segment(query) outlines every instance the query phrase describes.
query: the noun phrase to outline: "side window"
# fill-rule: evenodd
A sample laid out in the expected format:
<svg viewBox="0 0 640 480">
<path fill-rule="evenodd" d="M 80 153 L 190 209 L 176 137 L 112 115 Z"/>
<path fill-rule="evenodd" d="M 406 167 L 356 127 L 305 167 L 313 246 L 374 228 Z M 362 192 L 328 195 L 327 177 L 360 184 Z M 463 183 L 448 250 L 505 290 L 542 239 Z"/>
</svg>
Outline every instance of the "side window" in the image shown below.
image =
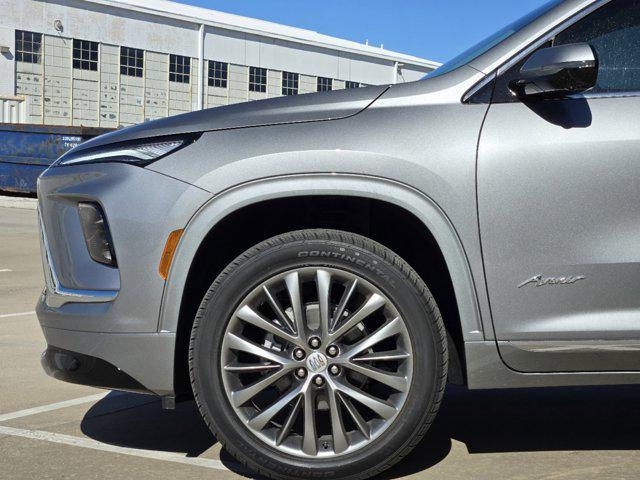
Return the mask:
<svg viewBox="0 0 640 480">
<path fill-rule="evenodd" d="M 593 48 L 599 63 L 599 69 L 597 85 L 590 93 L 605 93 L 640 92 L 640 0 L 614 0 L 567 28 L 539 48 L 576 43 L 589 43 Z M 519 76 L 519 71 L 528 58 L 525 58 L 498 78 L 495 86 L 493 103 L 502 103 L 519 101 L 509 89 L 509 84 Z"/>
<path fill-rule="evenodd" d="M 587 17 L 556 36 L 553 45 L 560 45 L 576 43 L 589 43 L 595 50 L 599 65 L 597 85 L 593 91 L 599 93 L 640 92 L 640 0 L 615 0 Z"/>
</svg>

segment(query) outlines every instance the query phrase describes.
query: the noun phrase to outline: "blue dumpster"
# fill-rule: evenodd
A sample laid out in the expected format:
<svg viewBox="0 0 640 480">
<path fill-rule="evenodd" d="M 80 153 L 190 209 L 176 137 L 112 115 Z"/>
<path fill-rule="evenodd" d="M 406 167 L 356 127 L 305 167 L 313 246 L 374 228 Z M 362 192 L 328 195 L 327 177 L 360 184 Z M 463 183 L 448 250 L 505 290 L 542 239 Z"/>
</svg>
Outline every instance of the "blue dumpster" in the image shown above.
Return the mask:
<svg viewBox="0 0 640 480">
<path fill-rule="evenodd" d="M 84 127 L 50 126 L 15 124 L 0 124 L 0 191 L 32 194 L 36 193 L 36 181 L 39 175 L 54 161 L 65 152 L 88 139 L 112 130 L 106 129 Z"/>
</svg>

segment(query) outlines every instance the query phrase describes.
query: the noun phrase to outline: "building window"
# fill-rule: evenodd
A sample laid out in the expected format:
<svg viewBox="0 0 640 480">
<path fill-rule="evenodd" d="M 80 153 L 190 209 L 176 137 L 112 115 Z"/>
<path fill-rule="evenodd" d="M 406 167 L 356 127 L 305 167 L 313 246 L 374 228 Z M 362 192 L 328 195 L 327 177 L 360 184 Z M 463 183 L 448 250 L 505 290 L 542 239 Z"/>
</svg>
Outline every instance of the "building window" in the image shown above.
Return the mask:
<svg viewBox="0 0 640 480">
<path fill-rule="evenodd" d="M 345 88 L 348 89 L 360 88 L 360 83 L 351 81 L 346 81 L 345 84 Z"/>
<path fill-rule="evenodd" d="M 126 47 L 121 47 L 120 52 L 120 74 L 135 77 L 143 77 L 144 54 L 144 50 Z"/>
<path fill-rule="evenodd" d="M 249 91 L 258 92 L 266 92 L 267 82 L 267 69 L 263 68 L 254 67 L 250 67 L 249 72 Z"/>
<path fill-rule="evenodd" d="M 16 61 L 27 63 L 37 64 L 41 63 L 42 34 L 38 33 L 16 30 L 15 35 L 15 43 Z"/>
<path fill-rule="evenodd" d="M 73 68 L 84 70 L 97 71 L 98 67 L 98 43 L 89 41 L 73 39 Z"/>
<path fill-rule="evenodd" d="M 287 72 L 282 72 L 282 95 L 298 95 L 299 79 L 299 74 Z"/>
<path fill-rule="evenodd" d="M 208 68 L 208 85 L 214 87 L 227 88 L 228 72 L 228 64 L 226 63 L 214 61 L 209 61 Z"/>
<path fill-rule="evenodd" d="M 317 80 L 317 91 L 320 92 L 327 91 L 331 91 L 333 88 L 332 79 L 330 78 L 322 77 L 318 77 Z"/>
<path fill-rule="evenodd" d="M 171 82 L 184 83 L 190 83 L 190 68 L 191 58 L 183 56 L 170 54 L 169 73 L 169 79 Z"/>
</svg>

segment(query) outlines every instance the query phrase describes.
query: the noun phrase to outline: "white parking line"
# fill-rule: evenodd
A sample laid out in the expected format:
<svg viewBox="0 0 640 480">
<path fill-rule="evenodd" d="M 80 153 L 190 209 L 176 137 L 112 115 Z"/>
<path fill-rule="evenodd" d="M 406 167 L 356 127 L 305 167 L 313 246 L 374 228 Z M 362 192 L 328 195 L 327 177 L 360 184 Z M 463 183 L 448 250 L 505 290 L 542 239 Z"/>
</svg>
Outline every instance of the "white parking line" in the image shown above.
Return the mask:
<svg viewBox="0 0 640 480">
<path fill-rule="evenodd" d="M 4 273 L 11 272 L 14 270 L 5 268 L 4 269 L 0 269 L 0 273 Z"/>
<path fill-rule="evenodd" d="M 107 444 L 91 439 L 43 431 L 22 429 L 4 426 L 0 426 L 0 435 L 6 435 L 50 442 L 60 444 L 114 453 L 144 458 L 184 464 L 208 468 L 218 470 L 231 471 L 222 462 L 218 460 L 193 457 L 186 457 L 180 454 L 169 452 L 141 450 Z"/>
<path fill-rule="evenodd" d="M 5 318 L 16 317 L 23 316 L 34 315 L 37 313 L 34 311 L 30 311 L 28 312 L 24 312 L 8 314 L 0 314 L 0 318 Z"/>
<path fill-rule="evenodd" d="M 92 439 L 50 432 L 17 428 L 0 425 L 0 435 L 13 436 L 90 449 L 144 458 L 184 464 L 218 470 L 231 471 L 220 460 L 192 457 L 187 457 L 177 453 L 158 451 L 143 450 L 106 444 Z M 121 392 L 105 392 L 97 394 L 78 398 L 0 415 L 0 422 L 3 422 L 78 405 L 99 401 L 108 395 L 113 396 L 126 394 Z M 245 471 L 242 466 L 238 465 L 235 471 Z"/>
<path fill-rule="evenodd" d="M 42 406 L 36 407 L 14 412 L 4 414 L 0 414 L 0 422 L 4 422 L 15 419 L 38 414 L 51 411 L 69 407 L 98 401 L 102 399 L 110 393 L 112 395 L 121 395 L 121 393 L 115 392 L 106 392 L 97 394 L 73 399 Z"/>
</svg>

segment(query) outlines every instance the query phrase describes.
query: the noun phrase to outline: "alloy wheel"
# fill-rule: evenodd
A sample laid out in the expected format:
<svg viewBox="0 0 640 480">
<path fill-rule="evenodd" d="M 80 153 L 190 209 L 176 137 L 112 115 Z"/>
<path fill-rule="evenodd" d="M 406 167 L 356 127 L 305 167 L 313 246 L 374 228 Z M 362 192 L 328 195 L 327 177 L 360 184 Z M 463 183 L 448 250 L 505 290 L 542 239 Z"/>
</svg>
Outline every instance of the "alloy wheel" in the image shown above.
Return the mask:
<svg viewBox="0 0 640 480">
<path fill-rule="evenodd" d="M 222 344 L 221 373 L 227 399 L 236 414 L 251 433 L 270 446 L 288 454 L 308 458 L 343 455 L 362 448 L 377 438 L 393 424 L 404 404 L 412 384 L 413 354 L 409 331 L 398 310 L 387 296 L 365 278 L 345 270 L 326 267 L 304 267 L 276 274 L 258 285 L 241 301 L 229 321 Z"/>
</svg>

